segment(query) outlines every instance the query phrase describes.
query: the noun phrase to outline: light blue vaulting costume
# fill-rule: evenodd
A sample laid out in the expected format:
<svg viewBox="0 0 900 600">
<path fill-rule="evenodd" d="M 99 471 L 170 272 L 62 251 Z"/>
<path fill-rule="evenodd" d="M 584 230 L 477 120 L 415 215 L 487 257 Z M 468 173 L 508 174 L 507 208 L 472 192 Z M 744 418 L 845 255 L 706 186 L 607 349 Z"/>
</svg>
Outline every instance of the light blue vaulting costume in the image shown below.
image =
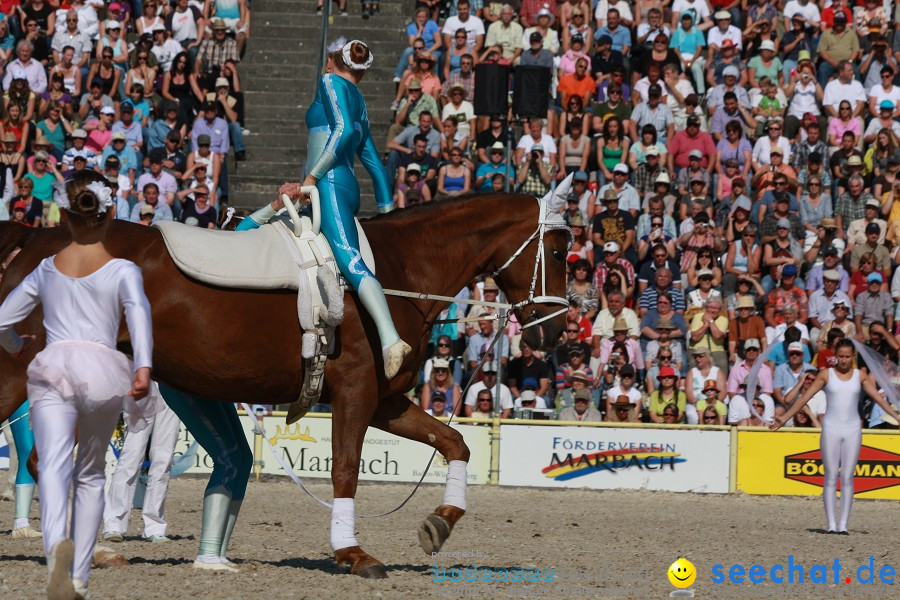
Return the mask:
<svg viewBox="0 0 900 600">
<path fill-rule="evenodd" d="M 35 481 L 27 468 L 27 461 L 34 445 L 34 438 L 29 422 L 29 404 L 27 400 L 10 416 L 10 427 L 16 448 L 18 461 L 16 477 L 15 494 L 15 522 L 12 533 L 13 537 L 38 537 L 41 536 L 29 527 L 29 516 L 35 488 Z"/>
<path fill-rule="evenodd" d="M 392 204 L 387 172 L 380 160 L 371 136 L 364 98 L 355 84 L 344 77 L 332 74 L 326 74 L 320 78 L 316 99 L 308 110 L 305 118 L 309 133 L 307 155 L 307 173 L 317 180 L 316 186 L 320 196 L 321 228 L 329 242 L 342 275 L 358 293 L 360 298 L 376 325 L 384 355 L 385 371 L 388 378 L 393 377 L 409 348 L 400 338 L 395 328 L 380 284 L 361 256 L 358 235 L 354 218 L 360 207 L 359 186 L 352 166 L 357 155 L 372 178 L 379 211 L 387 212 Z M 268 221 L 275 214 L 270 206 L 266 206 L 242 221 L 237 230 L 252 229 Z"/>
<path fill-rule="evenodd" d="M 361 258 L 354 218 L 359 209 L 360 201 L 359 186 L 353 170 L 354 159 L 356 155 L 373 179 L 378 207 L 389 206 L 392 202 L 386 169 L 381 162 L 371 137 L 365 102 L 357 86 L 345 78 L 327 73 L 320 79 L 316 101 L 306 113 L 306 124 L 310 133 L 307 163 L 307 173 L 316 178 L 321 201 L 322 229 L 331 245 L 342 274 L 355 289 L 359 291 L 363 278 L 375 278 Z"/>
</svg>

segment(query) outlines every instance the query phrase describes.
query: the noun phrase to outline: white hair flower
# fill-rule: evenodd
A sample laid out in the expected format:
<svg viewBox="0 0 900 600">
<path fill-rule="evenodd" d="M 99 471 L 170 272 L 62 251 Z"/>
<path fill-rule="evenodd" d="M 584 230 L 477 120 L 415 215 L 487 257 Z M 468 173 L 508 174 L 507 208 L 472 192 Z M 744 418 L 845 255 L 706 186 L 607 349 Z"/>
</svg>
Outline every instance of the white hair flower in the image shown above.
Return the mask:
<svg viewBox="0 0 900 600">
<path fill-rule="evenodd" d="M 363 42 L 359 40 L 352 40 L 343 45 L 342 54 L 345 64 L 346 64 L 355 70 L 366 70 L 373 64 L 374 57 L 370 49 L 368 59 L 363 63 L 356 63 L 352 61 L 350 53 L 352 45 L 355 43 L 363 44 L 368 50 L 368 46 Z"/>
<path fill-rule="evenodd" d="M 86 188 L 97 196 L 99 203 L 99 208 L 100 212 L 106 212 L 110 206 L 114 204 L 111 188 L 98 181 L 90 183 Z"/>
<path fill-rule="evenodd" d="M 327 48 L 327 52 L 330 53 L 338 51 L 338 50 L 342 50 L 347 41 L 345 37 L 341 36 L 336 40 L 329 44 Z"/>
</svg>

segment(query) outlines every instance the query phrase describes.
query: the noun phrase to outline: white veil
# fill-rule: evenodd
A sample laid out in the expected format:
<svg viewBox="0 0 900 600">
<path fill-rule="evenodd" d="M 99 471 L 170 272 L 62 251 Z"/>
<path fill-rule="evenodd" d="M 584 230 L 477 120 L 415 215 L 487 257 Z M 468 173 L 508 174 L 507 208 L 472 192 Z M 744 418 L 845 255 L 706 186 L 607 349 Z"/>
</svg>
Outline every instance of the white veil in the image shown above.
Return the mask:
<svg viewBox="0 0 900 600">
<path fill-rule="evenodd" d="M 849 338 L 856 349 L 859 357 L 874 377 L 878 385 L 886 394 L 888 401 L 900 411 L 900 396 L 896 387 L 900 384 L 900 367 L 872 349 L 853 338 Z M 767 420 L 767 415 L 760 415 L 753 406 L 752 401 L 756 393 L 758 374 L 760 369 L 776 346 L 784 341 L 782 334 L 759 355 L 748 375 L 746 397 L 751 414 L 765 422 L 771 422 L 771 418 Z"/>
</svg>

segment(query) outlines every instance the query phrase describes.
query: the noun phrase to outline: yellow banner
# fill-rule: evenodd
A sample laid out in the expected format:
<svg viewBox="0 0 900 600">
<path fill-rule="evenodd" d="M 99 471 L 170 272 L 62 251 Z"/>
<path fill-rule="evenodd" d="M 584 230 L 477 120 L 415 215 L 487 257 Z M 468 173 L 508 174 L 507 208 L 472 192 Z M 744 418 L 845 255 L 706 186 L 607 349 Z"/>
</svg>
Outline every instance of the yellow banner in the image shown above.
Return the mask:
<svg viewBox="0 0 900 600">
<path fill-rule="evenodd" d="M 820 449 L 820 435 L 818 431 L 805 432 L 791 431 L 770 432 L 762 431 L 739 431 L 737 449 L 737 489 L 749 494 L 806 495 L 821 495 L 825 474 Z M 855 495 L 859 497 L 900 500 L 900 435 L 892 434 L 864 433 L 854 481 Z"/>
</svg>

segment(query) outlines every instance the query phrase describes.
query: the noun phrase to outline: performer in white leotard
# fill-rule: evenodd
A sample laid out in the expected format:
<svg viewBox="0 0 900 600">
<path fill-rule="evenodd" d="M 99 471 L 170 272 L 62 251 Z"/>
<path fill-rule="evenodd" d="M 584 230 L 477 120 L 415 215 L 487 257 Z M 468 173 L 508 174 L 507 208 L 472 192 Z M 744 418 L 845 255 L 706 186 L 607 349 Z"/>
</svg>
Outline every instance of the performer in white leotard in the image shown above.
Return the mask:
<svg viewBox="0 0 900 600">
<path fill-rule="evenodd" d="M 152 351 L 151 313 L 139 267 L 130 261 L 112 258 L 103 243 L 108 225 L 115 217 L 115 201 L 103 177 L 91 171 L 78 172 L 66 185 L 65 193 L 55 196 L 73 241 L 59 253 L 43 260 L 9 295 L 0 307 L 0 347 L 18 356 L 34 339 L 34 335 L 20 336 L 13 327 L 42 304 L 47 346 L 35 356 L 27 369 L 31 419 L 39 459 L 38 470 L 43 539 L 49 573 L 48 598 L 88 598 L 87 584 L 104 504 L 105 456 L 109 440 L 123 408 L 129 412 L 130 427 L 137 432 L 147 426 L 142 410 L 152 411 L 155 404 L 136 402 L 149 392 Z M 134 363 L 115 348 L 124 308 L 134 354 Z M 70 488 L 74 488 L 70 525 L 67 517 Z M 76 425 L 78 429 L 77 460 L 72 459 Z"/>
<path fill-rule="evenodd" d="M 858 408 L 860 396 L 863 391 L 892 416 L 900 421 L 900 414 L 879 393 L 877 387 L 870 379 L 867 369 L 853 369 L 856 353 L 851 340 L 841 340 L 836 347 L 836 367 L 820 371 L 813 383 L 770 427 L 774 432 L 791 419 L 819 391 L 824 389 L 827 397 L 826 410 L 822 423 L 822 431 L 820 441 L 825 480 L 823 493 L 828 532 L 849 535 L 848 526 L 854 491 L 854 474 L 861 446 L 862 423 Z M 837 484 L 839 476 L 841 481 L 840 514 L 836 520 L 836 502 Z"/>
</svg>

